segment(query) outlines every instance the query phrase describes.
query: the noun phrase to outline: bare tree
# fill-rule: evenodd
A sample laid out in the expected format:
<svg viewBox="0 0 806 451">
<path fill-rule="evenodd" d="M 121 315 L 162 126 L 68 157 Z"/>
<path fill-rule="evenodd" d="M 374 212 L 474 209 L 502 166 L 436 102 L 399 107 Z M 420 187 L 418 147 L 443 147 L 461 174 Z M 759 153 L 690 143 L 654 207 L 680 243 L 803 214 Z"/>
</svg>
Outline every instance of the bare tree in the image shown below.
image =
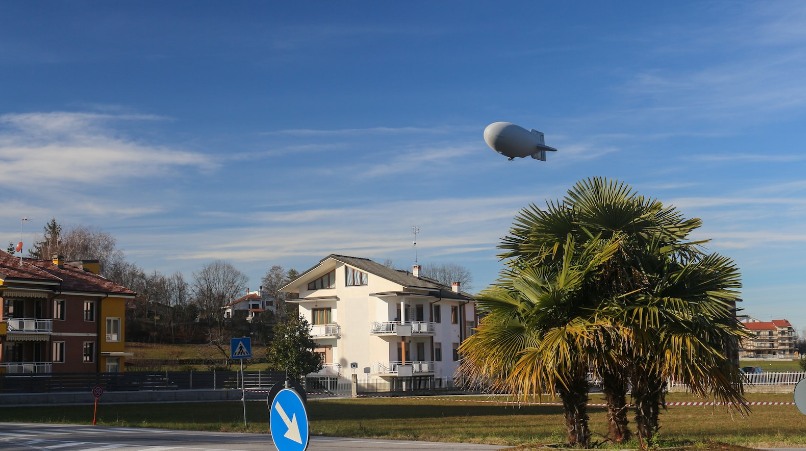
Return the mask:
<svg viewBox="0 0 806 451">
<path fill-rule="evenodd" d="M 420 271 L 421 275 L 438 281 L 449 286 L 454 282 L 459 282 L 462 290 L 468 292 L 472 291 L 472 286 L 473 276 L 469 269 L 460 265 L 452 263 L 443 263 L 441 264 L 427 264 L 423 265 Z"/>
<path fill-rule="evenodd" d="M 107 232 L 92 226 L 78 225 L 65 229 L 53 217 L 45 226 L 42 236 L 35 240 L 28 253 L 31 257 L 41 259 L 49 259 L 55 254 L 61 255 L 67 260 L 84 260 L 91 259 L 99 261 L 101 275 L 108 277 L 113 266 L 124 261 L 123 252 L 117 248 L 116 238 Z"/>
<path fill-rule="evenodd" d="M 198 271 L 193 272 L 193 281 L 191 287 L 194 298 L 201 312 L 210 324 L 218 322 L 219 328 L 223 320 L 223 308 L 226 303 L 245 290 L 248 282 L 248 277 L 228 262 L 217 260 L 206 265 Z"/>
<path fill-rule="evenodd" d="M 298 272 L 293 269 L 286 270 L 280 265 L 271 266 L 271 268 L 261 280 L 263 288 L 263 293 L 264 297 L 272 297 L 274 300 L 278 316 L 283 317 L 288 314 L 286 302 L 290 297 L 288 293 L 281 292 L 280 289 L 287 284 L 298 277 Z"/>
</svg>

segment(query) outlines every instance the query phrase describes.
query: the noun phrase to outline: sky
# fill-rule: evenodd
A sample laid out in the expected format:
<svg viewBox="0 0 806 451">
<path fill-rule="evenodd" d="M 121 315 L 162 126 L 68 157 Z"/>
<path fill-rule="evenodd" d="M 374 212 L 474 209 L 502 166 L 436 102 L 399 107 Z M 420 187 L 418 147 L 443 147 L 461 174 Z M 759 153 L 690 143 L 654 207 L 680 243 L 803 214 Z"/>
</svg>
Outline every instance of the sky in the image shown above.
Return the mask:
<svg viewBox="0 0 806 451">
<path fill-rule="evenodd" d="M 182 272 L 186 278 L 212 260 L 224 259 L 249 276 L 252 291 L 273 264 L 304 271 L 332 252 L 410 267 L 415 261 L 412 227 L 418 225 L 417 256 L 419 264 L 457 263 L 472 270 L 474 293 L 493 283 L 502 267 L 496 247 L 521 208 L 563 197 L 576 182 L 589 177 L 610 177 L 704 222 L 693 238 L 710 240 L 706 250 L 731 257 L 741 269 L 743 312 L 761 320 L 788 318 L 799 332 L 806 327 L 806 152 L 806 2 L 667 2 L 431 1 L 383 2 L 35 1 L 0 3 L 0 243 L 19 242 L 23 216 L 25 250 L 52 217 L 66 226 L 94 226 L 112 234 L 128 259 L 148 271 Z M 500 120 L 543 131 L 547 145 L 560 149 L 543 162 L 527 158 L 509 161 L 484 144 L 483 129 Z"/>
</svg>

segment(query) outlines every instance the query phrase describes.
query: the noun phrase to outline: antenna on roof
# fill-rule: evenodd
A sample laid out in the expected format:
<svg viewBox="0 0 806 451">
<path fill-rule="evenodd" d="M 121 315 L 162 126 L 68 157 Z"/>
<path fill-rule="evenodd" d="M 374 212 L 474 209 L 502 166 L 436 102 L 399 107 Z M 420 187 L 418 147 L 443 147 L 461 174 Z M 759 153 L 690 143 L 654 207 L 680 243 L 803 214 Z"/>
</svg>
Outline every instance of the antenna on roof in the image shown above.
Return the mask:
<svg viewBox="0 0 806 451">
<path fill-rule="evenodd" d="M 24 223 L 28 221 L 28 217 L 23 217 L 21 220 L 21 235 L 20 240 L 17 246 L 17 251 L 20 252 L 20 266 L 24 265 L 23 264 L 22 250 L 23 244 L 23 227 Z"/>
<path fill-rule="evenodd" d="M 415 264 L 417 264 L 418 263 L 417 248 L 416 249 L 417 241 L 417 235 L 420 231 L 419 226 L 412 226 L 412 231 L 414 235 L 413 248 L 414 246 L 415 254 Z"/>
</svg>

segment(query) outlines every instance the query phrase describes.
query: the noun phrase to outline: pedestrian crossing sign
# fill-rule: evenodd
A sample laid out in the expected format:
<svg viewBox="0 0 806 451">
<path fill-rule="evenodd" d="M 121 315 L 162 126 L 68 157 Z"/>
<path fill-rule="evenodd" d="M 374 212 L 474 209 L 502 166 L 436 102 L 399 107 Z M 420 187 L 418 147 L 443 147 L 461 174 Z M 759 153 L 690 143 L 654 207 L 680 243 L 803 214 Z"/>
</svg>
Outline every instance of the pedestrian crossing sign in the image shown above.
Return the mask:
<svg viewBox="0 0 806 451">
<path fill-rule="evenodd" d="M 251 346 L 251 338 L 246 337 L 244 338 L 231 338 L 231 359 L 243 359 L 252 357 Z"/>
</svg>

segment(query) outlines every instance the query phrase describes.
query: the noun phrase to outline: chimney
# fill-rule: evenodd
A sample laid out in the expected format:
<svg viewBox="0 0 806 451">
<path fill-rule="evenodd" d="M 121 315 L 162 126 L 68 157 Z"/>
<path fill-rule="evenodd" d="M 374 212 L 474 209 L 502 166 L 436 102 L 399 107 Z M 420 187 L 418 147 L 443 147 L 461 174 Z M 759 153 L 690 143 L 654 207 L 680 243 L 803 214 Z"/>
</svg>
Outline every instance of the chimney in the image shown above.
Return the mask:
<svg viewBox="0 0 806 451">
<path fill-rule="evenodd" d="M 452 291 L 456 293 L 459 293 L 460 291 L 460 282 L 453 282 L 452 285 Z"/>
<path fill-rule="evenodd" d="M 421 269 L 421 266 L 419 265 L 415 265 L 413 266 L 413 270 L 412 272 L 414 276 L 415 277 L 419 278 L 420 277 L 419 273 Z"/>
<path fill-rule="evenodd" d="M 259 285 L 258 296 L 262 298 L 262 287 L 263 289 L 262 284 L 260 287 Z"/>
<path fill-rule="evenodd" d="M 52 257 L 52 263 L 60 268 L 64 267 L 64 257 L 61 255 L 57 254 L 53 254 Z"/>
</svg>

